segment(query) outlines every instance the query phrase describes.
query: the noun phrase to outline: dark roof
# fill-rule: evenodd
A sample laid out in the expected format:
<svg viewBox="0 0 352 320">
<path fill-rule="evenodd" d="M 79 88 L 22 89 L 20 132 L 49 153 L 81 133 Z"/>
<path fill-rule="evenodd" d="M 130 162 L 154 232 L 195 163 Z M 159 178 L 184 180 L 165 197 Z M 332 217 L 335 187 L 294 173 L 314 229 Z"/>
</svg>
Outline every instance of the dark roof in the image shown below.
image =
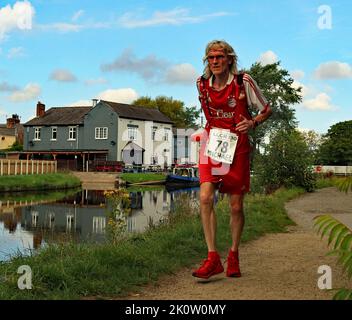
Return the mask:
<svg viewBox="0 0 352 320">
<path fill-rule="evenodd" d="M 173 121 L 171 120 L 165 115 L 156 108 L 150 108 L 132 105 L 118 103 L 101 100 L 100 102 L 107 104 L 117 113 L 119 117 L 124 118 L 134 119 L 141 120 L 147 120 L 157 122 L 173 124 Z"/>
<path fill-rule="evenodd" d="M 76 125 L 83 124 L 84 117 L 93 107 L 55 107 L 50 109 L 41 117 L 37 117 L 32 119 L 24 124 L 24 126 L 30 126 L 51 125 L 49 126 L 56 125 Z"/>
<path fill-rule="evenodd" d="M 13 136 L 17 135 L 16 134 L 16 129 L 14 128 L 7 128 L 6 124 L 0 124 L 0 135 Z"/>
</svg>

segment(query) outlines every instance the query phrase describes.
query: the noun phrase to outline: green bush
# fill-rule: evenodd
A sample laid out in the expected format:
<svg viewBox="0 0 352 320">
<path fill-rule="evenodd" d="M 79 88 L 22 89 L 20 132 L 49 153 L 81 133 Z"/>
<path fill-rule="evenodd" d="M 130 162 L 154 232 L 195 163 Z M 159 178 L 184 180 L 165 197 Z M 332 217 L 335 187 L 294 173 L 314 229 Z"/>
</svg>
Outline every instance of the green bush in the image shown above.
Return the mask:
<svg viewBox="0 0 352 320">
<path fill-rule="evenodd" d="M 259 184 L 264 186 L 267 193 L 270 193 L 283 186 L 289 188 L 294 186 L 301 187 L 310 192 L 315 189 L 317 176 L 311 169 L 311 165 L 313 162 L 312 155 L 301 133 L 296 130 L 279 130 L 270 137 L 270 143 L 266 146 L 263 154 L 256 156 L 254 163 L 254 170 Z"/>
</svg>

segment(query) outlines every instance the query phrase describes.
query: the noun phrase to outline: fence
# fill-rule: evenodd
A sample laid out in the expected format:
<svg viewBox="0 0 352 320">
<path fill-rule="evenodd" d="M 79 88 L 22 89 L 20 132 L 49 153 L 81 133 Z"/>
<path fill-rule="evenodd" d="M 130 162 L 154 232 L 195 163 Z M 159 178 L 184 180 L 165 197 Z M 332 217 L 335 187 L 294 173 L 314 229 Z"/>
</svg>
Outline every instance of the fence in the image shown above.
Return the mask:
<svg viewBox="0 0 352 320">
<path fill-rule="evenodd" d="M 43 160 L 18 160 L 0 159 L 0 176 L 9 175 L 21 175 L 36 174 L 57 173 L 57 162 L 52 160 L 51 161 Z"/>
<path fill-rule="evenodd" d="M 337 166 L 321 165 L 317 165 L 319 166 L 315 166 L 314 171 L 318 173 L 331 173 L 337 175 L 349 176 L 352 175 L 352 166 Z"/>
</svg>

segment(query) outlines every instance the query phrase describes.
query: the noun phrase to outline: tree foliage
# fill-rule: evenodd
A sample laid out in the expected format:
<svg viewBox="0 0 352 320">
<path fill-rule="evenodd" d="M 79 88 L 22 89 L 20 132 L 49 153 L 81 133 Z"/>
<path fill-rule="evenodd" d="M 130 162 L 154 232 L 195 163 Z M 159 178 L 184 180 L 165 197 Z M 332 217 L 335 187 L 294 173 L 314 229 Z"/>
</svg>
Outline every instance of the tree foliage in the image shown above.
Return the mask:
<svg viewBox="0 0 352 320">
<path fill-rule="evenodd" d="M 352 120 L 341 122 L 335 124 L 330 127 L 326 135 L 324 135 L 324 140 L 319 150 L 318 154 L 318 158 L 321 164 L 330 165 L 352 165 Z"/>
<path fill-rule="evenodd" d="M 257 156 L 254 163 L 256 176 L 260 184 L 264 186 L 267 194 L 283 186 L 287 187 L 296 186 L 302 187 L 309 191 L 313 191 L 315 184 L 315 178 L 311 169 L 312 159 L 311 153 L 301 133 L 293 129 L 286 130 L 280 129 L 272 134 L 270 138 L 270 144 L 266 145 L 264 154 Z"/>
<path fill-rule="evenodd" d="M 313 130 L 309 130 L 309 131 L 302 132 L 303 137 L 309 149 L 312 154 L 313 158 L 313 163 L 315 164 L 319 164 L 318 157 L 318 153 L 321 145 L 323 141 L 322 136 L 322 135 L 318 133 Z"/>
<path fill-rule="evenodd" d="M 271 64 L 263 65 L 259 63 L 254 63 L 249 70 L 245 70 L 243 71 L 251 75 L 258 85 L 269 102 L 273 112 L 270 118 L 265 122 L 256 128 L 256 130 L 250 135 L 256 151 L 263 144 L 265 135 L 281 129 L 288 130 L 293 129 L 297 126 L 297 122 L 295 118 L 295 112 L 292 106 L 302 101 L 301 92 L 301 88 L 295 88 L 293 85 L 294 80 L 290 76 L 289 72 L 281 67 L 279 62 Z M 257 110 L 251 110 L 253 115 L 257 113 Z"/>
<path fill-rule="evenodd" d="M 8 151 L 23 151 L 23 145 L 16 141 L 17 142 L 14 142 L 12 146 L 5 150 Z"/>
<path fill-rule="evenodd" d="M 197 111 L 196 107 L 185 108 L 184 102 L 179 100 L 175 100 L 171 97 L 159 96 L 154 99 L 149 97 L 143 96 L 133 102 L 134 105 L 152 108 L 156 108 L 170 118 L 174 122 L 174 126 L 178 128 L 193 127 L 197 127 L 196 121 L 199 117 L 200 111 Z"/>
</svg>

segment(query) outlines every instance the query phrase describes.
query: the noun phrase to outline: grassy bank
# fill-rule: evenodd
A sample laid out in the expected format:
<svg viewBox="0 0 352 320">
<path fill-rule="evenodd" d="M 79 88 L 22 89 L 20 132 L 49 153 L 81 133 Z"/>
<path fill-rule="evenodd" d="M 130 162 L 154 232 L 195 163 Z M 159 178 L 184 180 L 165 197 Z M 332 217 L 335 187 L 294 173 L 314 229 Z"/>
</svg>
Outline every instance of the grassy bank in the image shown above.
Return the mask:
<svg viewBox="0 0 352 320">
<path fill-rule="evenodd" d="M 81 184 L 80 180 L 76 177 L 71 174 L 65 173 L 57 173 L 53 174 L 33 175 L 0 176 L 0 192 L 15 192 L 22 191 L 45 190 L 54 190 L 72 188 L 80 186 Z"/>
<path fill-rule="evenodd" d="M 155 281 L 163 274 L 169 274 L 176 271 L 182 267 L 191 265 L 198 262 L 206 256 L 206 249 L 199 215 L 194 215 L 195 208 L 189 203 L 190 199 L 186 196 L 178 202 L 178 213 L 170 216 L 170 223 L 166 223 L 143 234 L 132 235 L 128 240 L 116 245 L 107 244 L 95 245 L 78 245 L 72 244 L 49 246 L 38 254 L 28 257 L 18 257 L 7 263 L 0 264 L 0 299 L 74 299 L 89 296 L 111 297 L 122 296 L 131 291 L 138 290 L 139 286 Z M 243 236 L 243 242 L 255 239 L 266 233 L 275 232 L 284 232 L 286 226 L 292 224 L 285 213 L 284 206 L 285 202 L 303 193 L 301 189 L 281 190 L 270 196 L 249 195 L 245 200 L 246 216 L 246 224 Z M 230 242 L 228 201 L 224 199 L 219 201 L 217 205 L 218 225 L 218 247 L 221 252 L 227 251 Z M 17 270 L 20 265 L 29 265 L 33 273 L 33 290 L 18 290 L 17 285 L 18 277 Z"/>
<path fill-rule="evenodd" d="M 122 173 L 120 176 L 120 178 L 128 183 L 137 183 L 153 181 L 164 181 L 166 177 L 165 176 L 164 174 L 156 173 Z"/>
</svg>

